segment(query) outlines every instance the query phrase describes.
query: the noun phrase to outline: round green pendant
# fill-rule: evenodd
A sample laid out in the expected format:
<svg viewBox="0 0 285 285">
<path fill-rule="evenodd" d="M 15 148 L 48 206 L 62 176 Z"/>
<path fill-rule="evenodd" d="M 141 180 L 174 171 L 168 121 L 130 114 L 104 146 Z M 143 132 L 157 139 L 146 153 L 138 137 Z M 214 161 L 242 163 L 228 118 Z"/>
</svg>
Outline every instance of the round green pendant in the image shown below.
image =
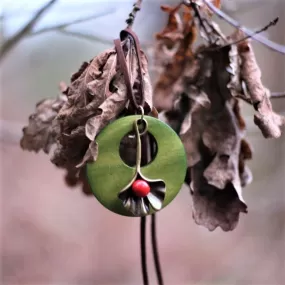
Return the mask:
<svg viewBox="0 0 285 285">
<path fill-rule="evenodd" d="M 121 118 L 115 121 L 104 128 L 96 139 L 98 146 L 98 156 L 96 162 L 87 164 L 87 175 L 93 193 L 100 203 L 109 210 L 121 215 L 128 216 L 145 216 L 163 208 L 171 202 L 179 192 L 184 181 L 187 167 L 186 156 L 183 144 L 178 136 L 169 126 L 155 118 L 148 116 L 144 116 L 144 120 L 146 120 L 148 125 L 147 131 L 155 138 L 157 146 L 157 153 L 153 161 L 145 166 L 140 167 L 138 174 L 136 167 L 131 167 L 125 164 L 120 157 L 119 150 L 120 143 L 124 136 L 134 130 L 134 122 L 142 117 L 138 115 Z M 131 191 L 133 183 L 138 179 L 146 181 L 150 186 L 150 193 L 145 197 L 134 197 Z"/>
</svg>

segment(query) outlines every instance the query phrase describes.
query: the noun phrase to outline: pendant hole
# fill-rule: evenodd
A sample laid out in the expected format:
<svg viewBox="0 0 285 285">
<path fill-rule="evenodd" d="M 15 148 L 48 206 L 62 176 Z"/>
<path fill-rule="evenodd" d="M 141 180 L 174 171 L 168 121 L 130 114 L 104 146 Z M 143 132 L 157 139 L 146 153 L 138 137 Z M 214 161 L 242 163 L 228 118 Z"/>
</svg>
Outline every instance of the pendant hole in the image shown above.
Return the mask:
<svg viewBox="0 0 285 285">
<path fill-rule="evenodd" d="M 136 163 L 136 153 L 137 141 L 136 136 L 134 131 L 131 131 L 123 137 L 120 143 L 119 152 L 121 158 L 125 164 L 131 167 L 135 167 Z M 154 137 L 151 133 L 147 132 L 145 134 L 141 136 L 142 148 L 142 155 L 141 166 L 145 166 L 151 163 L 155 158 L 158 150 L 157 143 Z M 148 146 L 145 150 L 143 146 L 144 144 Z"/>
</svg>

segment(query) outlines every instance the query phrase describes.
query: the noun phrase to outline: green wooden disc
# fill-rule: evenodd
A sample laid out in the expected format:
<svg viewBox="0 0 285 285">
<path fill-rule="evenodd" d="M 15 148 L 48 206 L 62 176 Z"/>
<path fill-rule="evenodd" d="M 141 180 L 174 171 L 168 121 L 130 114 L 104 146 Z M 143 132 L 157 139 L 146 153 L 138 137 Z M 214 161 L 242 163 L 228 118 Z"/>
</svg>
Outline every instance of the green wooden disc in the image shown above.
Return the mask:
<svg viewBox="0 0 285 285">
<path fill-rule="evenodd" d="M 87 174 L 90 185 L 94 195 L 103 206 L 112 211 L 118 214 L 126 216 L 134 216 L 131 212 L 127 211 L 122 202 L 118 197 L 118 193 L 127 185 L 128 185 L 136 173 L 136 169 L 125 164 L 120 157 L 119 150 L 120 143 L 124 136 L 133 130 L 134 126 L 134 121 L 140 118 L 140 116 L 128 116 L 117 120 L 105 127 L 100 133 L 96 139 L 98 146 L 98 156 L 96 162 L 87 164 Z M 177 135 L 169 126 L 155 118 L 147 116 L 144 117 L 148 124 L 148 132 L 155 138 L 158 149 L 156 156 L 152 162 L 145 166 L 141 167 L 141 174 L 150 179 L 162 179 L 166 185 L 166 189 L 165 198 L 163 202 L 163 207 L 169 204 L 175 197 L 178 193 L 184 181 L 187 167 L 186 157 L 184 147 L 180 139 Z"/>
</svg>

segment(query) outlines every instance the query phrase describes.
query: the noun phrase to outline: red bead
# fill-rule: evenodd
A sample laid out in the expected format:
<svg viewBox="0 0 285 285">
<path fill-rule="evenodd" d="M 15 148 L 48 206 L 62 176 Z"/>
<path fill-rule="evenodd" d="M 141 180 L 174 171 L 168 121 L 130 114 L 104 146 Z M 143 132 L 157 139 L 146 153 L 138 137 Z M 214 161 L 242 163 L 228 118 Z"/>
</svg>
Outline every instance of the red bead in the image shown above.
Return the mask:
<svg viewBox="0 0 285 285">
<path fill-rule="evenodd" d="M 144 197 L 148 195 L 150 191 L 150 187 L 148 183 L 146 181 L 142 180 L 135 180 L 132 185 L 132 189 L 135 195 L 139 197 Z"/>
</svg>

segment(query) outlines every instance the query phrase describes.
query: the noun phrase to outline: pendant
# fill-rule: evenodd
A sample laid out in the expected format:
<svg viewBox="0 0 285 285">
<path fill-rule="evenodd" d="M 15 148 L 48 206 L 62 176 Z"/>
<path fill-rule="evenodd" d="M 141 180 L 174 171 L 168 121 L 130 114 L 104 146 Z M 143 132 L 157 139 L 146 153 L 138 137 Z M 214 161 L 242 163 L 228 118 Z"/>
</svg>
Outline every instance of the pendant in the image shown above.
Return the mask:
<svg viewBox="0 0 285 285">
<path fill-rule="evenodd" d="M 100 133 L 96 139 L 98 146 L 98 156 L 96 161 L 91 163 L 87 164 L 87 175 L 93 194 L 102 205 L 111 211 L 124 216 L 140 217 L 155 213 L 169 204 L 177 195 L 184 181 L 187 167 L 186 156 L 183 144 L 175 132 L 166 124 L 155 118 L 148 116 L 133 115 L 122 118 L 115 121 L 104 128 Z M 136 138 L 136 162 L 134 167 L 128 166 L 121 158 L 119 152 L 120 143 L 124 136 L 134 131 Z M 152 161 L 147 165 L 141 166 L 141 136 L 147 132 L 155 139 L 157 148 L 156 155 Z"/>
</svg>

